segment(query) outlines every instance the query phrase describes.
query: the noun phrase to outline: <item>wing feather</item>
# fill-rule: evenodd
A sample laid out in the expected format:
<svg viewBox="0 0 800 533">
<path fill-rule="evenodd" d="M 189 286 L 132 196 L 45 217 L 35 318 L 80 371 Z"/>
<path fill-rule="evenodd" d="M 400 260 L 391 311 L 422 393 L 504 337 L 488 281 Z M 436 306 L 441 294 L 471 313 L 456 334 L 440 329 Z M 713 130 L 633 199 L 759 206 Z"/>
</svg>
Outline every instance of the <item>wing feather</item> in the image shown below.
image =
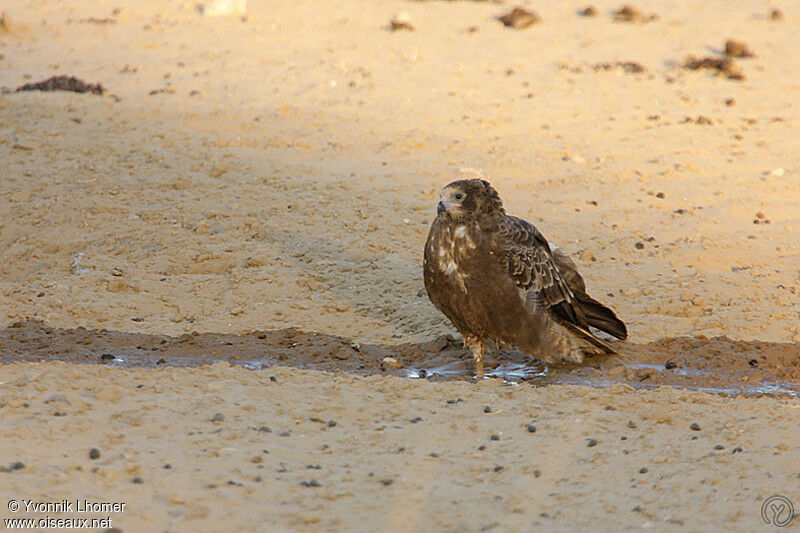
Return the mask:
<svg viewBox="0 0 800 533">
<path fill-rule="evenodd" d="M 498 225 L 498 235 L 502 248 L 502 257 L 508 274 L 519 288 L 527 292 L 527 297 L 532 299 L 542 307 L 554 313 L 564 320 L 579 326 L 588 327 L 579 308 L 575 303 L 575 296 L 559 271 L 554 261 L 547 241 L 533 225 L 517 217 L 505 216 Z"/>
<path fill-rule="evenodd" d="M 551 314 L 554 318 L 576 334 L 598 347 L 610 353 L 615 351 L 610 345 L 594 336 L 589 329 L 590 323 L 582 310 L 580 300 L 560 271 L 547 240 L 533 225 L 516 217 L 504 216 L 498 225 L 498 235 L 502 247 L 501 256 L 509 276 L 519 288 L 526 292 L 526 298 Z M 585 286 L 574 267 L 570 273 L 570 280 L 580 294 L 584 294 Z"/>
</svg>

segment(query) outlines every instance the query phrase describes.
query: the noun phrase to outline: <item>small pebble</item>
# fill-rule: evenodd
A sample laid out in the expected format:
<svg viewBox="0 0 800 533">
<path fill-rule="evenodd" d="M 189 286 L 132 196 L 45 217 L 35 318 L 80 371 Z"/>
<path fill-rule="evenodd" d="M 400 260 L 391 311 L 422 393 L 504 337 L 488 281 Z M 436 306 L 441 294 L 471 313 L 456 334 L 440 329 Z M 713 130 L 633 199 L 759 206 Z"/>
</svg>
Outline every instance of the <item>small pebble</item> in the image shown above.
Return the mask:
<svg viewBox="0 0 800 533">
<path fill-rule="evenodd" d="M 311 479 L 313 480 L 305 481 L 301 482 L 300 485 L 304 487 L 321 487 L 321 485 L 317 480 Z"/>
<path fill-rule="evenodd" d="M 221 413 L 217 413 L 212 417 L 211 421 L 214 422 L 221 422 L 225 420 L 225 416 Z"/>
<path fill-rule="evenodd" d="M 486 445 L 480 445 L 478 448 L 478 450 L 482 451 L 486 449 Z"/>
<path fill-rule="evenodd" d="M 97 448 L 91 448 L 89 452 L 89 458 L 94 460 L 99 458 L 101 454 L 99 449 Z"/>
<path fill-rule="evenodd" d="M 736 446 L 736 447 L 732 449 L 732 454 L 739 453 L 743 451 L 743 448 L 739 446 Z"/>
<path fill-rule="evenodd" d="M 644 23 L 659 19 L 656 14 L 646 15 L 634 7 L 626 4 L 616 11 L 614 13 L 614 20 L 620 22 L 633 22 Z"/>
<path fill-rule="evenodd" d="M 720 444 L 716 445 L 714 447 L 715 450 L 723 450 L 724 448 L 724 446 Z"/>
<path fill-rule="evenodd" d="M 495 441 L 499 441 L 500 439 L 499 435 L 495 434 L 493 434 L 490 436 L 490 440 Z"/>
<path fill-rule="evenodd" d="M 673 361 L 669 361 L 665 364 L 665 368 L 669 370 L 672 369 L 676 368 L 678 365 Z"/>
<path fill-rule="evenodd" d="M 58 393 L 54 393 L 43 403 L 51 403 L 58 402 L 69 403 L 65 396 L 62 395 L 64 394 Z"/>
<path fill-rule="evenodd" d="M 739 58 L 752 57 L 754 54 L 750 51 L 748 46 L 743 42 L 731 39 L 730 39 L 725 42 L 725 55 L 729 57 L 735 57 Z"/>
<path fill-rule="evenodd" d="M 537 469 L 533 471 L 533 474 L 535 478 L 539 478 L 541 475 L 541 471 L 538 469 Z"/>
<path fill-rule="evenodd" d="M 597 439 L 591 438 L 587 440 L 587 447 L 593 447 L 597 445 L 598 443 Z"/>
<path fill-rule="evenodd" d="M 648 468 L 647 467 L 643 467 L 639 469 L 639 473 L 643 474 L 648 472 Z"/>
<path fill-rule="evenodd" d="M 503 470 L 504 470 L 504 466 L 498 465 L 493 468 L 494 472 L 499 472 Z"/>
<path fill-rule="evenodd" d="M 143 478 L 136 476 L 138 477 L 134 477 L 131 481 L 135 484 L 143 484 L 144 482 Z"/>
<path fill-rule="evenodd" d="M 392 479 L 387 479 L 384 479 L 381 481 L 384 486 L 388 486 L 392 484 L 393 484 L 394 480 Z"/>
<path fill-rule="evenodd" d="M 627 427 L 631 429 L 635 429 L 638 427 L 636 423 L 631 420 L 629 420 L 627 424 Z"/>
<path fill-rule="evenodd" d="M 535 433 L 536 431 L 536 426 L 533 424 L 528 424 L 527 427 L 527 431 L 530 433 Z"/>
<path fill-rule="evenodd" d="M 580 15 L 584 16 L 585 17 L 592 17 L 596 16 L 597 12 L 596 8 L 594 6 L 590 5 L 580 11 Z"/>
<path fill-rule="evenodd" d="M 334 420 L 329 420 L 327 423 L 327 427 L 335 427 L 337 424 L 338 423 Z"/>
<path fill-rule="evenodd" d="M 690 429 L 694 431 L 700 431 L 701 428 L 700 428 L 699 424 L 695 422 L 690 425 Z"/>
<path fill-rule="evenodd" d="M 520 7 L 515 7 L 509 12 L 498 19 L 506 26 L 517 30 L 526 28 L 541 21 L 541 18 L 536 13 Z"/>
<path fill-rule="evenodd" d="M 411 24 L 409 14 L 406 12 L 401 12 L 396 15 L 391 19 L 389 27 L 390 31 L 397 31 L 401 30 L 412 31 L 416 28 Z"/>
<path fill-rule="evenodd" d="M 383 358 L 381 362 L 382 367 L 386 368 L 397 369 L 402 368 L 403 365 L 396 358 L 386 356 L 388 357 Z"/>
<path fill-rule="evenodd" d="M 277 380 L 276 376 L 270 376 L 270 378 L 269 378 L 271 382 L 277 382 Z"/>
<path fill-rule="evenodd" d="M 409 420 L 409 421 L 411 424 L 415 424 L 423 420 L 421 417 L 416 417 L 414 418 Z"/>
<path fill-rule="evenodd" d="M 487 406 L 484 406 L 483 411 L 485 413 L 491 413 L 492 411 L 491 407 L 489 405 L 485 405 Z"/>
<path fill-rule="evenodd" d="M 634 246 L 637 249 L 642 249 L 644 248 L 644 244 L 641 242 L 636 242 Z"/>
</svg>

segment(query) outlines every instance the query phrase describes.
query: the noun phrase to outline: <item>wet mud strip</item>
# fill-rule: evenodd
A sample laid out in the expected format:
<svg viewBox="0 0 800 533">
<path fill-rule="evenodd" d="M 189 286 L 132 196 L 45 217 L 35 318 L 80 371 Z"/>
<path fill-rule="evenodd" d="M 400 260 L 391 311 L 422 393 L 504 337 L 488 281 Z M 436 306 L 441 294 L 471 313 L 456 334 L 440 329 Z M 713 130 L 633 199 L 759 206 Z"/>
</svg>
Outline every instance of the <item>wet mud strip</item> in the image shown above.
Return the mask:
<svg viewBox="0 0 800 533">
<path fill-rule="evenodd" d="M 275 365 L 364 375 L 379 374 L 431 380 L 473 379 L 471 357 L 457 339 L 447 335 L 424 343 L 387 346 L 363 344 L 341 337 L 291 329 L 252 332 L 246 335 L 202 333 L 186 334 L 178 337 L 99 330 L 51 328 L 39 321 L 27 320 L 0 330 L 0 362 L 61 360 L 76 363 L 104 364 L 118 367 L 195 366 L 223 361 L 261 371 Z M 636 388 L 667 386 L 731 395 L 800 395 L 800 345 L 794 344 L 731 340 L 725 337 L 710 338 L 683 338 L 664 339 L 647 344 L 617 343 L 618 355 L 590 359 L 583 365 L 546 365 L 515 352 L 495 351 L 486 358 L 488 376 L 534 385 L 575 384 L 601 387 L 623 383 Z"/>
</svg>

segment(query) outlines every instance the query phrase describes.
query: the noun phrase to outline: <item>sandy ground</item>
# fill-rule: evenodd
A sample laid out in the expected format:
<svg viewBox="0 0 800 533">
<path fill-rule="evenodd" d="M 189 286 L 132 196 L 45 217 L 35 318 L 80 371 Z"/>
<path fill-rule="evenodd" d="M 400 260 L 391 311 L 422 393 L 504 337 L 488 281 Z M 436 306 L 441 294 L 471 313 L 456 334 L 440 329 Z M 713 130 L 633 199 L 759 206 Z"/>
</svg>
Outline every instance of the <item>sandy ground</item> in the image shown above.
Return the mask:
<svg viewBox="0 0 800 533">
<path fill-rule="evenodd" d="M 641 392 L 618 386 L 603 390 L 577 386 L 511 387 L 491 379 L 479 384 L 412 382 L 405 378 L 334 375 L 277 367 L 259 373 L 221 363 L 197 369 L 126 370 L 56 362 L 7 364 L 2 371 L 2 455 L 7 462 L 23 461 L 26 467 L 3 475 L 0 498 L 55 500 L 70 498 L 129 503 L 124 513 L 112 514 L 113 524 L 127 531 L 284 531 L 288 530 L 389 531 L 523 531 L 540 528 L 550 531 L 595 530 L 599 519 L 607 530 L 754 531 L 769 530 L 760 520 L 761 500 L 778 491 L 796 496 L 800 461 L 797 433 L 798 402 L 768 398 L 744 400 L 669 389 Z M 101 455 L 92 461 L 87 454 L 96 446 Z"/>
<path fill-rule="evenodd" d="M 246 17 L 202 17 L 192 2 L 23 0 L 0 6 L 8 14 L 0 28 L 0 326 L 1 461 L 25 463 L 23 469 L 0 474 L 2 498 L 99 498 L 130 503 L 115 525 L 125 530 L 288 529 L 482 530 L 569 529 L 602 523 L 609 529 L 637 528 L 752 531 L 761 527 L 760 504 L 770 494 L 786 494 L 799 509 L 797 397 L 727 398 L 667 388 L 639 392 L 624 388 L 667 385 L 756 391 L 763 383 L 797 391 L 800 350 L 800 141 L 797 137 L 800 6 L 792 2 L 638 2 L 636 7 L 659 18 L 646 23 L 614 22 L 615 2 L 595 2 L 597 17 L 580 17 L 581 3 L 533 4 L 543 22 L 517 32 L 496 20 L 511 4 L 435 1 L 251 2 Z M 407 368 L 431 368 L 460 358 L 457 350 L 436 356 L 435 342 L 453 330 L 426 299 L 421 280 L 421 252 L 440 186 L 462 175 L 486 175 L 499 190 L 509 212 L 527 218 L 576 259 L 594 295 L 611 305 L 629 326 L 631 340 L 618 358 L 516 385 L 401 379 L 380 368 L 378 355 L 394 355 Z M 179 344 L 194 332 L 212 335 L 193 352 L 190 342 L 171 356 L 192 358 L 191 364 L 222 358 L 276 364 L 258 372 L 235 367 L 135 369 L 45 361 L 51 358 L 99 361 L 104 336 L 111 336 L 108 354 L 159 366 L 155 343 Z M 688 55 L 719 58 L 727 38 L 745 41 L 756 57 L 736 59 L 744 81 L 681 67 Z M 14 91 L 18 86 L 65 73 L 108 88 L 105 95 Z M 390 19 L 404 10 L 416 30 L 389 32 Z M 557 384 L 583 381 L 619 383 L 609 390 Z M 281 368 L 281 364 L 371 374 L 367 376 Z M 285 327 L 301 338 L 282 345 Z M 86 455 L 93 445 L 103 453 L 94 463 Z M 670 360 L 689 377 L 661 368 Z M 337 420 L 334 428 L 307 419 Z"/>
</svg>

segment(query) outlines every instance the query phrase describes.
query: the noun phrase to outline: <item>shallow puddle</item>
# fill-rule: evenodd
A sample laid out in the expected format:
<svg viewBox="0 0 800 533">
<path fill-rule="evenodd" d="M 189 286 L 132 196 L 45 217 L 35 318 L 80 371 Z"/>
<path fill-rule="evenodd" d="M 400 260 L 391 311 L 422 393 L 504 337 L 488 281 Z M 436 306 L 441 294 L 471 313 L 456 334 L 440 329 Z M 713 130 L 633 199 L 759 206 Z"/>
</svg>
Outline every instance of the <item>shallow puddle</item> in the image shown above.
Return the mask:
<svg viewBox="0 0 800 533">
<path fill-rule="evenodd" d="M 0 330 L 0 362 L 58 360 L 86 364 L 103 364 L 116 367 L 198 366 L 223 361 L 257 371 L 268 369 L 274 365 L 364 375 L 379 374 L 440 381 L 475 379 L 472 359 L 456 339 L 446 336 L 422 343 L 387 346 L 356 343 L 343 337 L 302 332 L 295 329 L 255 332 L 246 335 L 195 333 L 177 337 L 99 330 L 51 328 L 38 321 L 24 321 Z M 617 343 L 618 355 L 587 360 L 584 365 L 546 365 L 514 351 L 496 351 L 486 355 L 485 372 L 487 379 L 501 379 L 509 383 L 534 385 L 567 384 L 601 387 L 624 383 L 640 390 L 665 386 L 728 395 L 775 395 L 798 396 L 800 392 L 800 345 L 719 338 L 670 338 L 647 344 Z M 387 356 L 395 359 L 402 368 L 385 368 L 382 362 Z"/>
</svg>

